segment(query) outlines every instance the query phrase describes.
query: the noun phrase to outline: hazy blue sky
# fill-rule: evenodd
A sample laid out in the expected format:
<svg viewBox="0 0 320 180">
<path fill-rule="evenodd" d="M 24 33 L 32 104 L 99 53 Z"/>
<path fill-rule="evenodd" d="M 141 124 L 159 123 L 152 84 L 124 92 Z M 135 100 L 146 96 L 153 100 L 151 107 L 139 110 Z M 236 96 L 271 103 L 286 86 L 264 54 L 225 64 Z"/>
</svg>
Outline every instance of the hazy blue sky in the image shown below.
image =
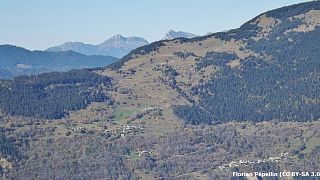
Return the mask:
<svg viewBox="0 0 320 180">
<path fill-rule="evenodd" d="M 229 29 L 236 28 L 246 21 L 265 11 L 284 6 L 301 2 L 305 0 L 212 0 L 211 0 L 0 0 L 0 44 L 12 44 L 25 47 L 29 49 L 46 49 L 47 47 L 60 44 L 66 41 L 78 41 L 89 43 L 97 44 L 116 34 L 122 34 L 126 36 L 140 36 L 145 38 L 149 41 L 153 41 L 158 40 L 163 37 L 166 31 L 170 29 L 185 31 L 201 35 L 210 32 L 215 32 Z"/>
</svg>

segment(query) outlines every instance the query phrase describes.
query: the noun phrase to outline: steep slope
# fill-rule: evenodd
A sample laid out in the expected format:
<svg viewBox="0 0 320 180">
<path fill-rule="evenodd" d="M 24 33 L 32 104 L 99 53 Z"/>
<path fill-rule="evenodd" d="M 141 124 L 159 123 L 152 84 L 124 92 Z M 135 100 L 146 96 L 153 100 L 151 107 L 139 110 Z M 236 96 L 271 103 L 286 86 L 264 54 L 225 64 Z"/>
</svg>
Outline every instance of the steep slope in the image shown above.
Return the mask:
<svg viewBox="0 0 320 180">
<path fill-rule="evenodd" d="M 122 57 L 132 50 L 138 47 L 143 46 L 148 44 L 148 41 L 140 37 L 125 37 L 121 35 L 118 34 L 108 39 L 102 43 L 97 45 L 86 44 L 79 42 L 68 42 L 58 46 L 48 48 L 46 51 L 67 51 L 71 50 L 77 52 L 88 55 L 104 55 L 118 57 Z"/>
<path fill-rule="evenodd" d="M 170 30 L 165 34 L 164 38 L 161 39 L 164 40 L 170 40 L 178 38 L 193 38 L 198 36 L 199 35 L 195 35 L 191 33 L 180 31 L 176 31 Z"/>
<path fill-rule="evenodd" d="M 320 35 L 319 21 L 320 9 L 320 2 L 315 1 L 282 8 L 261 14 L 237 29 L 190 39 L 183 38 L 170 41 L 163 41 L 139 48 L 133 51 L 117 63 L 109 66 L 115 70 L 106 70 L 99 72 L 117 78 L 117 86 L 130 89 L 131 94 L 141 101 L 148 98 L 148 102 L 163 109 L 170 114 L 170 118 L 178 116 L 186 122 L 194 124 L 209 123 L 218 123 L 232 121 L 252 121 L 252 122 L 273 120 L 290 121 L 306 121 L 320 118 L 320 108 L 319 104 L 320 90 L 319 73 L 320 67 L 318 42 Z"/>
<path fill-rule="evenodd" d="M 118 60 L 117 58 L 109 56 L 88 56 L 80 54 L 75 52 L 69 51 L 57 52 L 35 51 L 30 51 L 26 49 L 14 46 L 8 45 L 0 45 L 0 69 L 2 70 L 0 74 L 0 78 L 10 78 L 14 76 L 22 75 L 35 74 L 46 72 L 55 71 L 65 71 L 73 69 L 88 68 L 99 67 L 107 65 L 114 62 Z"/>
</svg>

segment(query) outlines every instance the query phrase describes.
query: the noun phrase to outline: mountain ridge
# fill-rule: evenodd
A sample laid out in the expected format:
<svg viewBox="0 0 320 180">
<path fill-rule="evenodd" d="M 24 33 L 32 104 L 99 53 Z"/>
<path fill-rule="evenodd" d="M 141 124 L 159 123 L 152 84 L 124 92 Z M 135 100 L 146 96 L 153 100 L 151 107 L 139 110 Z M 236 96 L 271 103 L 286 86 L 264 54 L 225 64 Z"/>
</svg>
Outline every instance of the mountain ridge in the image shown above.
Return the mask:
<svg viewBox="0 0 320 180">
<path fill-rule="evenodd" d="M 107 55 L 117 57 L 121 57 L 128 53 L 131 50 L 144 45 L 148 44 L 150 43 L 146 40 L 140 37 L 135 37 L 133 36 L 129 37 L 125 37 L 119 34 L 115 35 L 110 38 L 99 44 L 95 45 L 91 44 L 87 44 L 80 42 L 67 42 L 60 45 L 48 48 L 46 51 L 62 51 L 71 50 L 87 55 Z"/>
<path fill-rule="evenodd" d="M 10 45 L 0 45 L 0 69 L 2 70 L 2 74 L 0 74 L 0 78 L 10 78 L 14 76 L 23 75 L 28 75 L 41 73 L 45 72 L 56 71 L 65 71 L 73 69 L 98 67 L 107 65 L 119 59 L 109 56 L 100 56 L 96 55 L 88 56 L 72 51 L 49 52 L 45 51 L 37 51 L 39 50 L 31 51 L 21 47 Z"/>
<path fill-rule="evenodd" d="M 71 50 L 87 55 L 106 55 L 118 57 L 120 58 L 125 56 L 131 51 L 142 46 L 148 45 L 150 43 L 142 37 L 131 36 L 129 37 L 125 37 L 120 34 L 117 34 L 101 43 L 96 45 L 79 42 L 66 42 L 60 45 L 51 47 L 45 50 L 48 51 L 66 51 Z M 165 37 L 161 40 L 170 40 L 178 38 L 193 38 L 198 36 L 191 33 L 180 31 L 176 31 L 170 30 L 166 32 Z"/>
</svg>

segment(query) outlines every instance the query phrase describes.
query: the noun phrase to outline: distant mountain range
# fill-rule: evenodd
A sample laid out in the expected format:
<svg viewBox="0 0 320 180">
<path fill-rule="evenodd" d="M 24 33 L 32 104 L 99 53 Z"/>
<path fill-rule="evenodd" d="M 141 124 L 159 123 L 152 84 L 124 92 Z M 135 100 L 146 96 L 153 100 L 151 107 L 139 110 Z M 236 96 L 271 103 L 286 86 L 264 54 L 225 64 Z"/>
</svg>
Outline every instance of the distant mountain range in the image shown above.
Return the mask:
<svg viewBox="0 0 320 180">
<path fill-rule="evenodd" d="M 67 71 L 73 69 L 89 68 L 98 67 L 102 67 L 112 63 L 118 60 L 118 57 L 123 57 L 131 51 L 139 47 L 150 44 L 149 42 L 143 38 L 139 37 L 125 37 L 119 34 L 118 34 L 97 45 L 87 44 L 80 42 L 67 42 L 59 46 L 51 47 L 44 51 L 32 51 L 19 47 L 11 45 L 0 45 L 0 79 L 4 79 L 11 78 L 15 76 L 36 74 L 55 71 Z M 163 39 L 173 39 L 181 37 L 188 38 L 196 37 L 196 35 L 190 33 L 179 31 L 178 32 L 172 30 L 168 31 Z"/>
<path fill-rule="evenodd" d="M 164 36 L 163 40 L 171 40 L 177 38 L 192 38 L 197 37 L 199 36 L 191 33 L 180 31 L 176 31 L 170 30 L 165 34 L 165 38 Z"/>
<path fill-rule="evenodd" d="M 48 48 L 46 51 L 66 51 L 71 50 L 82 54 L 89 55 L 105 55 L 117 57 L 121 57 L 125 55 L 132 50 L 138 47 L 143 46 L 149 44 L 148 41 L 143 38 L 139 37 L 125 37 L 121 35 L 118 34 L 108 39 L 102 43 L 97 45 L 87 44 L 80 42 L 67 42 L 61 45 L 60 45 L 53 47 Z"/>
<path fill-rule="evenodd" d="M 90 44 L 86 44 L 81 42 L 67 42 L 60 45 L 48 48 L 46 51 L 54 51 L 52 52 L 61 51 L 67 51 L 71 50 L 82 54 L 89 55 L 107 55 L 117 57 L 122 57 L 129 53 L 132 50 L 145 45 L 148 45 L 149 43 L 147 40 L 141 37 L 125 37 L 119 34 L 108 39 L 102 43 L 97 45 Z M 187 32 L 169 30 L 162 39 L 165 40 L 169 40 L 182 37 L 185 38 L 191 38 L 196 37 L 198 36 Z"/>
<path fill-rule="evenodd" d="M 118 60 L 119 59 L 114 57 L 108 56 L 101 56 L 95 55 L 89 56 L 81 54 L 76 52 L 70 51 L 55 52 L 41 51 L 31 51 L 23 48 L 10 45 L 0 45 L 0 79 L 5 78 L 10 78 L 14 76 L 23 75 L 36 74 L 45 72 L 58 71 L 65 71 L 73 69 L 88 68 L 105 66 Z"/>
</svg>

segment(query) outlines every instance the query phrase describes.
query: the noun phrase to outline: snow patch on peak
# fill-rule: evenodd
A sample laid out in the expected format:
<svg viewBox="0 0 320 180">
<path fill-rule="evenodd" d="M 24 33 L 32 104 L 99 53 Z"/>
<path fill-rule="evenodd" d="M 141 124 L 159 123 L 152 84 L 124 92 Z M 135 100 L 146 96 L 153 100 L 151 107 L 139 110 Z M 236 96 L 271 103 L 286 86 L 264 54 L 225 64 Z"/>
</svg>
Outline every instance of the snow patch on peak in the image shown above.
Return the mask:
<svg viewBox="0 0 320 180">
<path fill-rule="evenodd" d="M 180 31 L 168 30 L 170 31 L 167 31 L 164 38 L 162 39 L 165 40 L 169 40 L 177 38 L 193 38 L 199 36 L 191 33 Z"/>
</svg>

